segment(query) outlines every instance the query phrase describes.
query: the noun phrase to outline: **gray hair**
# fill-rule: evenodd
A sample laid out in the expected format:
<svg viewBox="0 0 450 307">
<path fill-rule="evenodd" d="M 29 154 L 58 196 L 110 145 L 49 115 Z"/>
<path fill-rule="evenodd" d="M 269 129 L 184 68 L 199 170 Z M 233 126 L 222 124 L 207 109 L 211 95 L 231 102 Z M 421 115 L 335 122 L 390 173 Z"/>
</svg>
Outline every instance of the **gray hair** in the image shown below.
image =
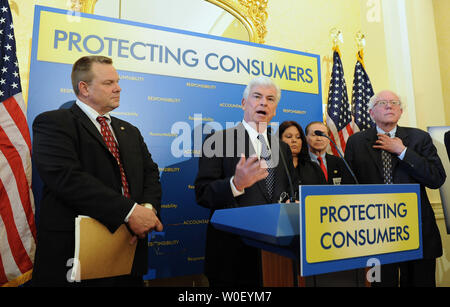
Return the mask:
<svg viewBox="0 0 450 307">
<path fill-rule="evenodd" d="M 370 98 L 368 105 L 368 111 L 372 110 L 377 102 L 379 101 L 379 97 L 381 93 L 385 92 L 388 90 L 384 90 L 377 93 Z M 391 91 L 388 91 L 394 94 L 399 98 L 400 104 L 400 108 L 403 109 L 401 98 L 395 93 Z"/>
<path fill-rule="evenodd" d="M 252 88 L 256 86 L 272 87 L 276 89 L 276 103 L 278 103 L 281 98 L 281 90 L 279 86 L 271 79 L 267 77 L 263 76 L 258 76 L 251 80 L 246 87 L 243 93 L 243 97 L 246 101 L 248 97 Z"/>
</svg>

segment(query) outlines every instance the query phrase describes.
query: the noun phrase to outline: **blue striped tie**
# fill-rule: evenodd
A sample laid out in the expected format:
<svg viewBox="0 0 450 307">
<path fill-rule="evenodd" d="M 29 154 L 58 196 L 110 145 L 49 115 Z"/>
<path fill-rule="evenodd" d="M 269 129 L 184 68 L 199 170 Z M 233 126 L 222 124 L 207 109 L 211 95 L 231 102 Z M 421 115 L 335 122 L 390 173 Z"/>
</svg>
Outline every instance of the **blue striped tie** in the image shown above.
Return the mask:
<svg viewBox="0 0 450 307">
<path fill-rule="evenodd" d="M 258 138 L 258 139 L 261 143 L 261 158 L 262 158 L 266 161 L 268 169 L 268 175 L 265 180 L 267 191 L 270 199 L 272 199 L 274 184 L 275 175 L 274 177 L 275 170 L 271 156 L 270 150 L 267 144 L 263 135 L 259 133 Z"/>
</svg>

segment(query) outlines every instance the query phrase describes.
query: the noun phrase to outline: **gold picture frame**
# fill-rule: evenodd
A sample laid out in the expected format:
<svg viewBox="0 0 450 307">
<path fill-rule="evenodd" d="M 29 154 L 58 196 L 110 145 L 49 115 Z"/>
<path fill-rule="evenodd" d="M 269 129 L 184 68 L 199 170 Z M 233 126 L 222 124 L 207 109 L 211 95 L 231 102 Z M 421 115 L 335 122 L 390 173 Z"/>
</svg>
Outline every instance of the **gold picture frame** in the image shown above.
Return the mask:
<svg viewBox="0 0 450 307">
<path fill-rule="evenodd" d="M 267 33 L 266 25 L 267 17 L 268 17 L 267 8 L 268 0 L 204 0 L 223 9 L 232 15 L 243 24 L 248 33 L 249 41 L 263 44 Z M 98 0 L 71 0 L 71 9 L 74 11 L 93 14 L 94 12 L 95 6 Z"/>
</svg>

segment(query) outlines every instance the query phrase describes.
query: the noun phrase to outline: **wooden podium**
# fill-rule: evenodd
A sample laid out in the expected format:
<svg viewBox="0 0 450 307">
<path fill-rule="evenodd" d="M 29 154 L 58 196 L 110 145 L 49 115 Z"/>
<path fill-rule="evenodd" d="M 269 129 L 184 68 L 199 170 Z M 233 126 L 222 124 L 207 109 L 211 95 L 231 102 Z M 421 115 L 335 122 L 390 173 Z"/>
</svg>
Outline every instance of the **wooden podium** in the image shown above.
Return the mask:
<svg viewBox="0 0 450 307">
<path fill-rule="evenodd" d="M 298 286 L 302 287 L 305 286 L 304 279 L 299 275 L 298 268 L 297 259 L 293 259 L 270 252 L 261 249 L 262 268 L 263 276 L 263 287 L 293 287 Z"/>
<path fill-rule="evenodd" d="M 261 249 L 261 253 L 263 280 L 263 287 L 284 287 L 303 286 L 303 280 L 299 275 L 299 244 L 298 240 L 299 234 L 299 208 L 298 204 L 271 204 L 267 205 L 253 206 L 228 209 L 216 210 L 211 219 L 211 223 L 215 228 L 232 233 L 240 235 L 243 241 L 247 244 Z"/>
</svg>

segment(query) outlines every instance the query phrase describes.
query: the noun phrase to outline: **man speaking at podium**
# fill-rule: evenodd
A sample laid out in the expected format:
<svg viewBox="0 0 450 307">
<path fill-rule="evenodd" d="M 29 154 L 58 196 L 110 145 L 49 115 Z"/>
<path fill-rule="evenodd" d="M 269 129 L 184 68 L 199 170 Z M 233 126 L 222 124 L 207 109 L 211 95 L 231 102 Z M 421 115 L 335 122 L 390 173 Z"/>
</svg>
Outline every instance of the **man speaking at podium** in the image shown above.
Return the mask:
<svg viewBox="0 0 450 307">
<path fill-rule="evenodd" d="M 271 134 L 268 125 L 275 115 L 281 92 L 279 88 L 271 79 L 264 77 L 256 77 L 246 86 L 241 104 L 244 111 L 244 120 L 235 127 L 225 130 L 216 132 L 206 138 L 203 144 L 198 173 L 195 183 L 196 200 L 199 205 L 211 209 L 211 215 L 218 209 L 276 203 L 280 200 L 280 196 L 291 192 L 289 180 L 295 183 L 292 155 L 287 144 L 281 142 Z M 207 230 L 205 272 L 211 287 L 224 286 L 262 286 L 261 260 L 260 251 L 256 248 L 245 245 L 238 236 L 217 230 L 210 223 Z"/>
<path fill-rule="evenodd" d="M 43 194 L 41 203 L 36 255 L 32 283 L 36 286 L 143 286 L 142 276 L 148 271 L 147 258 L 147 233 L 153 230 L 162 231 L 162 225 L 155 213 L 160 208 L 161 190 L 158 167 L 153 161 L 140 133 L 137 128 L 126 122 L 108 114 L 119 106 L 121 89 L 118 84 L 119 76 L 112 64 L 112 59 L 100 56 L 86 56 L 76 61 L 72 69 L 72 83 L 77 100 L 71 108 L 45 112 L 37 116 L 33 124 L 33 161 L 44 184 Z M 70 268 L 66 265 L 74 257 L 75 235 L 75 218 L 79 215 L 87 215 L 99 221 L 112 233 L 124 223 L 135 236 L 129 244 L 135 244 L 138 240 L 131 274 L 122 276 L 83 281 L 70 284 L 68 279 Z"/>
<path fill-rule="evenodd" d="M 420 184 L 423 249 L 423 259 L 385 265 L 381 265 L 381 281 L 372 285 L 376 286 L 435 286 L 435 280 L 436 258 L 442 256 L 442 244 L 434 213 L 427 196 L 425 188 L 437 189 L 445 182 L 446 174 L 436 149 L 429 134 L 417 128 L 401 127 L 397 124 L 402 114 L 402 105 L 398 96 L 390 91 L 383 91 L 371 97 L 368 108 L 370 115 L 376 124 L 376 128 L 372 128 L 352 135 L 348 140 L 345 152 L 345 157 L 355 174 L 360 184 L 401 184 L 416 183 Z M 353 182 L 351 178 L 345 182 Z"/>
</svg>

